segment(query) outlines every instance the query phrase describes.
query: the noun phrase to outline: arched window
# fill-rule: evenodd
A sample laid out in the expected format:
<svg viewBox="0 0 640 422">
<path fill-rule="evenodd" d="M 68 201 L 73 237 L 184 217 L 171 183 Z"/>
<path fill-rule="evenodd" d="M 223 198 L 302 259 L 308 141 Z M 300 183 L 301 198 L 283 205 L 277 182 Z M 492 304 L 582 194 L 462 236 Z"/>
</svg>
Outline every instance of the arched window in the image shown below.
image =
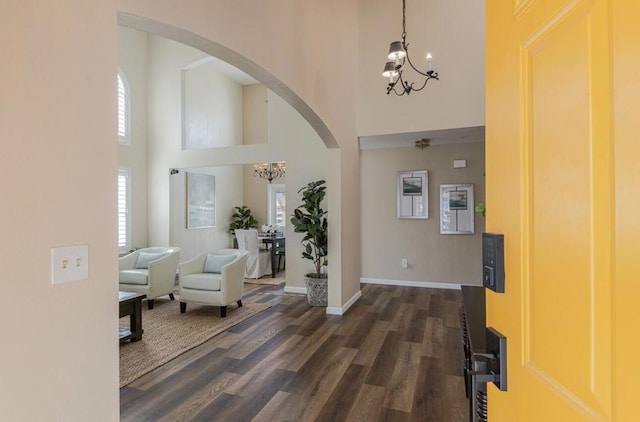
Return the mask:
<svg viewBox="0 0 640 422">
<path fill-rule="evenodd" d="M 118 110 L 118 133 L 119 143 L 122 145 L 129 146 L 131 141 L 130 138 L 131 116 L 131 100 L 130 91 L 127 79 L 122 71 L 118 70 L 117 78 Z"/>
</svg>

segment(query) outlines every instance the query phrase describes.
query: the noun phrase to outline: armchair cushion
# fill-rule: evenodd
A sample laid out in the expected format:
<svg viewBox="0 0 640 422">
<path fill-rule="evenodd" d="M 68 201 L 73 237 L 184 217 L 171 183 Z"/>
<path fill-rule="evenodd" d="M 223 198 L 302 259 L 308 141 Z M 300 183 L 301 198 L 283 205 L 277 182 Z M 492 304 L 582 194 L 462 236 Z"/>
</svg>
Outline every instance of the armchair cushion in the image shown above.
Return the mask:
<svg viewBox="0 0 640 422">
<path fill-rule="evenodd" d="M 165 256 L 165 253 L 156 253 L 140 252 L 136 262 L 135 269 L 148 269 L 151 262 L 159 259 Z"/>
<path fill-rule="evenodd" d="M 140 285 L 148 285 L 148 269 L 131 269 L 129 270 L 121 270 L 119 273 L 119 281 L 120 283 Z"/>
<path fill-rule="evenodd" d="M 220 291 L 221 287 L 221 274 L 209 273 L 202 273 L 198 274 L 192 274 L 185 277 L 181 279 L 181 288 L 200 290 L 215 291 Z"/>
<path fill-rule="evenodd" d="M 205 262 L 204 269 L 204 273 L 211 273 L 222 274 L 222 267 L 232 262 L 236 257 L 236 255 L 222 255 L 208 254 Z"/>
</svg>

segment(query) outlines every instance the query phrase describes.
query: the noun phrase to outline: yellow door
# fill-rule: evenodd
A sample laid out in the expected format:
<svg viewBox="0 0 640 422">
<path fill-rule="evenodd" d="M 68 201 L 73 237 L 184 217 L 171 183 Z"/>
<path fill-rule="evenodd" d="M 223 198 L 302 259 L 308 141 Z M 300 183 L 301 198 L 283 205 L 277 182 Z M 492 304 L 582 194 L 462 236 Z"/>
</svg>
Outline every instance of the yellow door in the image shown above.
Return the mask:
<svg viewBox="0 0 640 422">
<path fill-rule="evenodd" d="M 508 337 L 508 392 L 488 386 L 489 421 L 517 422 L 536 421 L 640 421 L 640 204 L 640 0 L 487 0 L 486 135 L 487 231 L 505 234 L 506 293 L 487 292 L 487 323 Z"/>
</svg>

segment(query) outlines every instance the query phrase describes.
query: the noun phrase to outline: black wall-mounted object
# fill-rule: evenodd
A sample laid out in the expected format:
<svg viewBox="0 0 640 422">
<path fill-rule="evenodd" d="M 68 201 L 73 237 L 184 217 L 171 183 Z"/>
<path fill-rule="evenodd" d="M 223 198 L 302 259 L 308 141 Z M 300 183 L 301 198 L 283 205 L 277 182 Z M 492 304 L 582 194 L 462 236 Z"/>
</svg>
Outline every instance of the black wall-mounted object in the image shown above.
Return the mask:
<svg viewBox="0 0 640 422">
<path fill-rule="evenodd" d="M 477 286 L 462 286 L 462 292 L 463 304 L 461 318 L 463 333 L 464 368 L 465 391 L 469 402 L 469 422 L 485 422 L 489 420 L 487 404 L 487 383 L 492 383 L 501 391 L 507 391 L 507 338 L 492 327 L 486 327 L 486 303 L 485 288 Z"/>
<path fill-rule="evenodd" d="M 504 256 L 504 237 L 502 234 L 482 233 L 482 240 L 483 274 L 483 286 L 498 293 L 505 293 L 505 279 Z"/>
</svg>

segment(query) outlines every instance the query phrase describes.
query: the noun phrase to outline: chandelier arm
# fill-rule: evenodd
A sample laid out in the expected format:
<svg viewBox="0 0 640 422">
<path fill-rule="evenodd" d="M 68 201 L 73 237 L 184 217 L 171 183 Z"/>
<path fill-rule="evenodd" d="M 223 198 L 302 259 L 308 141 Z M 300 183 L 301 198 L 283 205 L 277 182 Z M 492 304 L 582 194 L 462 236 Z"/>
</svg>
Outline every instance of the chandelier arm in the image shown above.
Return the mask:
<svg viewBox="0 0 640 422">
<path fill-rule="evenodd" d="M 395 88 L 394 86 L 394 88 L 389 90 L 387 93 L 388 95 L 390 92 L 394 92 L 394 94 L 398 95 L 396 96 L 401 96 L 405 94 L 405 93 L 404 89 L 403 91 L 399 93 Z"/>
<path fill-rule="evenodd" d="M 436 73 L 436 77 L 428 76 L 427 74 L 427 77 L 424 82 L 420 88 L 414 88 L 413 85 L 414 85 L 412 82 L 411 87 L 414 92 L 415 91 L 420 91 L 425 88 L 427 84 L 430 79 L 437 79 L 437 75 Z"/>
<path fill-rule="evenodd" d="M 426 77 L 429 77 L 430 75 L 419 70 L 414 66 L 409 56 L 408 47 L 409 43 L 404 46 L 406 53 L 406 55 L 404 59 L 407 63 L 408 62 L 412 69 L 418 73 Z"/>
</svg>

